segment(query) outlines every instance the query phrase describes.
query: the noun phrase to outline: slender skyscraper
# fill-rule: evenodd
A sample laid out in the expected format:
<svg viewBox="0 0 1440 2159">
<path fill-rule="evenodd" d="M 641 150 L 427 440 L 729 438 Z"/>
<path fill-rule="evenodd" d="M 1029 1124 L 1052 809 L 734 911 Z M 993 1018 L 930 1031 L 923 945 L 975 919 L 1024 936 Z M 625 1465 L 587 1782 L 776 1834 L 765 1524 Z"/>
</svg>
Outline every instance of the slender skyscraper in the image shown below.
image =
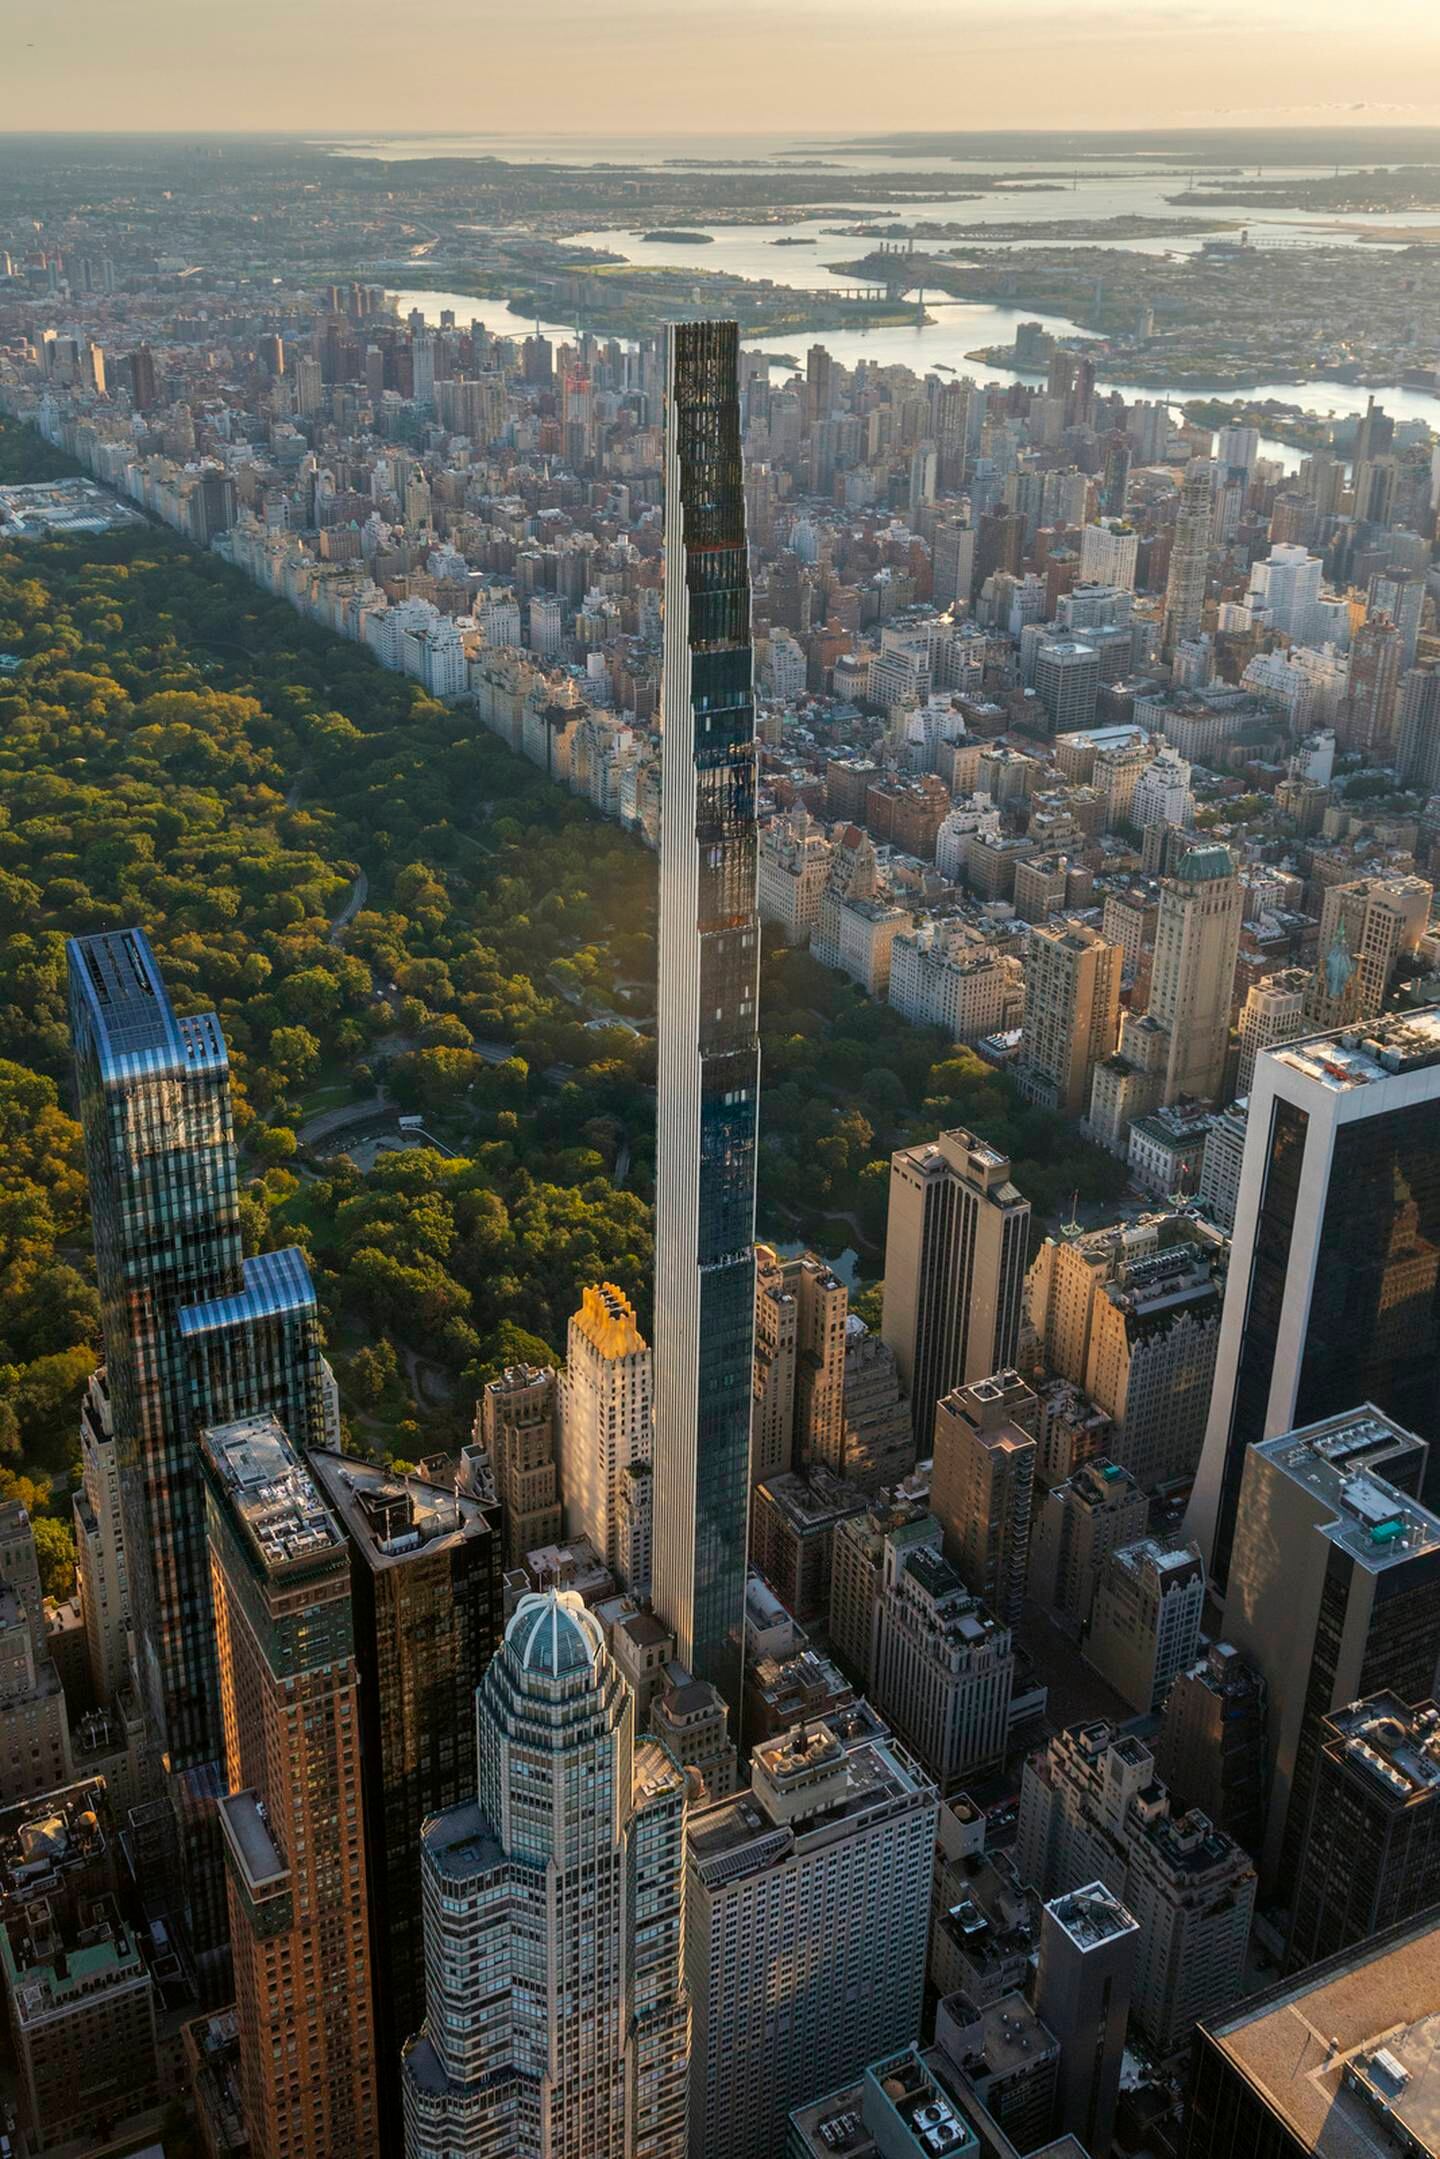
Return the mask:
<svg viewBox="0 0 1440 2159">
<path fill-rule="evenodd" d="M 673 325 L 668 350 L 659 976 L 655 1343 L 656 1394 L 654 1600 L 676 1637 L 679 1659 L 739 1706 L 746 1543 L 754 1297 L 754 1191 L 758 1079 L 755 747 L 749 595 L 737 386 L 738 330 L 734 323 Z"/>
</svg>

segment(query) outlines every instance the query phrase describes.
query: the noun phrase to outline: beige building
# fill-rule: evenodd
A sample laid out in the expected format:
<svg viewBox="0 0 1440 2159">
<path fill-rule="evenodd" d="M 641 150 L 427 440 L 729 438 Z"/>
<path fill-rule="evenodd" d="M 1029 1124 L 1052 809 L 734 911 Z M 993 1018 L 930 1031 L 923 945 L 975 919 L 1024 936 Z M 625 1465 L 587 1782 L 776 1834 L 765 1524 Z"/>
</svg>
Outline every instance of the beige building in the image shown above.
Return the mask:
<svg viewBox="0 0 1440 2159">
<path fill-rule="evenodd" d="M 783 1260 L 768 1246 L 758 1246 L 756 1267 L 755 1382 L 751 1455 L 752 1484 L 816 1462 L 843 1474 L 846 1470 L 844 1399 L 848 1293 L 842 1280 L 811 1252 Z"/>
<path fill-rule="evenodd" d="M 1144 1535 L 1148 1522 L 1149 1504 L 1130 1472 L 1102 1455 L 1080 1464 L 1068 1479 L 1047 1491 L 1036 1510 L 1028 1574 L 1028 1593 L 1034 1600 L 1076 1628 L 1087 1625 L 1101 1577 L 1110 1553 Z"/>
<path fill-rule="evenodd" d="M 653 1447 L 652 1360 L 628 1298 L 611 1283 L 584 1289 L 581 1306 L 569 1322 L 566 1367 L 560 1389 L 560 1478 L 568 1537 L 587 1537 L 623 1587 L 639 1595 L 648 1590 L 650 1573 L 649 1494 Z"/>
<path fill-rule="evenodd" d="M 912 925 L 909 911 L 891 905 L 884 894 L 875 847 L 869 837 L 853 824 L 839 829 L 833 843 L 810 943 L 813 954 L 822 964 L 848 975 L 871 995 L 883 998 L 888 987 L 892 944 L 898 934 Z"/>
<path fill-rule="evenodd" d="M 1218 1341 L 1222 1285 L 1229 1243 L 1220 1231 L 1187 1213 L 1158 1213 L 1111 1228 L 1043 1242 L 1026 1279 L 1027 1316 L 1037 1358 L 1045 1371 L 1075 1384 L 1113 1421 L 1106 1450 L 1149 1491 L 1194 1473 L 1203 1442 Z"/>
<path fill-rule="evenodd" d="M 754 1361 L 754 1388 L 751 1425 L 750 1478 L 753 1486 L 791 1469 L 795 1460 L 794 1428 L 798 1311 L 796 1299 L 785 1284 L 784 1265 L 770 1246 L 756 1246 Z"/>
<path fill-rule="evenodd" d="M 757 903 L 761 921 L 776 924 L 786 945 L 808 945 L 818 923 L 821 897 L 829 871 L 831 847 L 820 824 L 801 809 L 773 820 L 762 829 L 757 848 Z"/>
<path fill-rule="evenodd" d="M 714 1805 L 691 1809 L 686 1820 L 685 1962 L 693 2019 L 689 2120 L 690 2159 L 772 2159 L 783 2145 L 788 2112 L 914 2036 L 922 2011 L 930 1884 L 937 1809 L 934 1788 L 866 1706 L 858 1703 L 829 1722 L 813 1722 L 754 1748 L 749 1790 Z"/>
<path fill-rule="evenodd" d="M 1168 1032 L 1167 1057 L 1160 1101 L 1167 1104 L 1183 1094 L 1210 1103 L 1218 1101 L 1223 1080 L 1243 908 L 1243 890 L 1227 848 L 1206 843 L 1189 849 L 1181 858 L 1174 876 L 1162 880 L 1148 1012 Z"/>
<path fill-rule="evenodd" d="M 883 1338 L 893 1351 L 902 1382 L 910 1393 L 914 1436 L 922 1451 L 929 1443 L 937 1400 L 951 1389 L 1013 1366 L 1018 1341 L 1030 1205 L 1010 1180 L 1010 1160 L 975 1135 L 959 1127 L 931 1142 L 897 1151 L 892 1157 L 886 1244 Z"/>
<path fill-rule="evenodd" d="M 96 1704 L 107 1708 L 129 1681 L 130 1621 L 119 1476 L 107 1379 L 103 1366 L 92 1374 L 80 1412 L 81 1486 L 73 1499 L 78 1591 L 85 1626 L 90 1677 Z"/>
<path fill-rule="evenodd" d="M 1249 986 L 1239 1018 L 1240 1053 L 1236 1087 L 1236 1097 L 1248 1097 L 1257 1057 L 1262 1050 L 1295 1038 L 1309 1029 L 1305 1011 L 1305 995 L 1310 976 L 1303 968 L 1287 968 L 1262 978 Z"/>
<path fill-rule="evenodd" d="M 901 1385 L 896 1358 L 888 1344 L 852 1315 L 848 1321 L 844 1366 L 843 1474 L 871 1494 L 907 1476 L 916 1461 L 917 1448 L 908 1401 Z"/>
<path fill-rule="evenodd" d="M 561 1543 L 563 1530 L 557 1463 L 557 1377 L 552 1368 L 511 1366 L 485 1386 L 477 1412 L 474 1437 L 487 1452 L 496 1495 L 505 1510 L 505 1563 L 508 1569 L 523 1566 L 527 1552 Z"/>
<path fill-rule="evenodd" d="M 1025 1001 L 1025 982 L 1017 962 L 980 936 L 969 936 L 925 919 L 915 929 L 903 931 L 892 940 L 888 1002 L 913 1024 L 941 1028 L 952 1042 L 973 1044 L 1019 1024 Z"/>
<path fill-rule="evenodd" d="M 1162 1708 L 1172 1682 L 1193 1662 L 1198 1652 L 1205 1595 L 1205 1570 L 1197 1547 L 1190 1545 L 1171 1550 L 1149 1536 L 1111 1551 L 1099 1581 L 1084 1649 L 1085 1658 L 1141 1716 Z"/>
<path fill-rule="evenodd" d="M 936 1404 L 930 1508 L 942 1527 L 945 1553 L 968 1590 L 1010 1627 L 1018 1624 L 1023 1606 L 1035 1475 L 1038 1402 L 1016 1372 L 1006 1371 L 951 1391 Z"/>
<path fill-rule="evenodd" d="M 1024 965 L 1025 1005 L 1022 1044 L 1014 1075 L 1026 1100 L 1078 1120 L 1086 1112 L 1095 1066 L 1114 1051 L 1119 1029 L 1119 993 L 1123 955 L 1119 948 L 1079 921 L 1034 929 L 1027 945 Z"/>
<path fill-rule="evenodd" d="M 1433 899 L 1433 885 L 1417 875 L 1364 879 L 1328 888 L 1324 895 L 1318 944 L 1320 954 L 1328 953 L 1341 929 L 1355 968 L 1356 1016 L 1367 1019 L 1381 1013 L 1399 961 L 1415 952 L 1428 927 Z"/>
<path fill-rule="evenodd" d="M 27 1510 L 15 1500 L 0 1502 L 0 1804 L 9 1805 L 68 1783 L 74 1774 L 63 1686 L 48 1646 L 43 1597 L 33 1530 Z"/>
</svg>

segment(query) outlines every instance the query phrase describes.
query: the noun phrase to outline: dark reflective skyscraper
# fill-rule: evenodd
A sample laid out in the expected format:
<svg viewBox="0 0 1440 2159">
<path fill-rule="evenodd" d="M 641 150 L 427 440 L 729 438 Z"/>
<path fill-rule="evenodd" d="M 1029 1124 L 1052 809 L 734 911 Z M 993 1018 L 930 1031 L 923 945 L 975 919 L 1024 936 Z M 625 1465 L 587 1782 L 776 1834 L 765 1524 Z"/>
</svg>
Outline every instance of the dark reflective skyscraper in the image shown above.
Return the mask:
<svg viewBox="0 0 1440 2159">
<path fill-rule="evenodd" d="M 656 1411 L 654 1597 L 661 1615 L 676 1630 L 678 1655 L 698 1678 L 714 1682 L 736 1708 L 740 1691 L 753 1340 L 755 1151 L 758 1079 L 755 749 L 749 590 L 737 388 L 738 332 L 733 322 L 674 325 L 669 335 L 666 470 L 655 1318 Z"/>
<path fill-rule="evenodd" d="M 1383 1018 L 1273 1048 L 1257 1058 L 1210 1418 L 1187 1526 L 1207 1556 L 1212 1578 L 1223 1588 L 1228 1576 L 1248 1447 L 1370 1401 L 1432 1445 L 1425 1497 L 1433 1503 L 1440 1424 L 1440 1007 Z"/>
</svg>

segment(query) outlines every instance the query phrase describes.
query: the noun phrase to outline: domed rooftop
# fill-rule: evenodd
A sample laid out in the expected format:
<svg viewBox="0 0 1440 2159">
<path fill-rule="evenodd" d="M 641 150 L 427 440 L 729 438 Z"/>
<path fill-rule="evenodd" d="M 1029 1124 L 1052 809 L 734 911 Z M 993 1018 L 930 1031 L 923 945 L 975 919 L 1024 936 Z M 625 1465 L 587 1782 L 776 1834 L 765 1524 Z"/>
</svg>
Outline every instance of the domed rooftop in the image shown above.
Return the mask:
<svg viewBox="0 0 1440 2159">
<path fill-rule="evenodd" d="M 1177 879 L 1184 881 L 1216 880 L 1231 876 L 1234 871 L 1234 863 L 1228 848 L 1219 842 L 1211 842 L 1190 848 L 1180 860 L 1175 872 Z"/>
<path fill-rule="evenodd" d="M 592 1672 L 604 1647 L 603 1631 L 578 1594 L 572 1591 L 552 1591 L 523 1595 L 506 1629 L 506 1644 L 524 1672 L 552 1680 Z"/>
</svg>

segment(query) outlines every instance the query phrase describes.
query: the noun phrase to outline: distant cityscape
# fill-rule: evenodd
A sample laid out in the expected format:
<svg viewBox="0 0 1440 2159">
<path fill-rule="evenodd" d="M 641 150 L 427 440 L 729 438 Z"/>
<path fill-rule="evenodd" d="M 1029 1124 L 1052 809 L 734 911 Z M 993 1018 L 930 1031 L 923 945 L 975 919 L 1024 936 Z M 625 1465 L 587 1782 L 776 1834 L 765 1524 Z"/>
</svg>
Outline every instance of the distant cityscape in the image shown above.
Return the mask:
<svg viewBox="0 0 1440 2159">
<path fill-rule="evenodd" d="M 931 138 L 814 158 L 544 165 L 237 141 L 0 151 L 0 748 L 18 791 L 0 810 L 0 1131 L 0 1964 L 0 2159 L 1407 2159 L 1440 2153 L 1440 324 L 1436 231 L 1334 227 L 1440 209 L 1440 162 L 1257 174 L 1209 152 L 1153 183 L 1235 218 L 1026 217 L 1024 195 L 1081 189 L 1065 145 L 958 173 Z M 342 875 L 324 775 L 366 751 L 354 687 L 362 664 L 433 755 L 488 760 L 404 822 L 419 768 L 390 753 Z M 627 261 L 619 201 L 643 247 L 849 218 L 836 287 Z M 529 800 L 566 817 L 544 862 L 634 859 L 623 970 L 580 881 L 531 891 L 513 873 Z M 1003 329 L 962 367 L 926 359 L 926 293 Z M 532 974 L 452 910 L 462 886 L 526 923 Z M 294 692 L 248 662 L 262 600 L 294 644 Z M 160 579 L 203 568 L 202 602 L 123 605 L 160 562 Z M 159 775 L 160 807 L 105 757 L 126 729 Z M 185 836 L 212 826 L 235 864 L 196 875 Z M 1001 196 L 1003 241 L 940 212 Z M 261 835 L 281 815 L 299 868 L 275 871 Z M 134 831 L 98 821 L 120 788 Z"/>
</svg>

